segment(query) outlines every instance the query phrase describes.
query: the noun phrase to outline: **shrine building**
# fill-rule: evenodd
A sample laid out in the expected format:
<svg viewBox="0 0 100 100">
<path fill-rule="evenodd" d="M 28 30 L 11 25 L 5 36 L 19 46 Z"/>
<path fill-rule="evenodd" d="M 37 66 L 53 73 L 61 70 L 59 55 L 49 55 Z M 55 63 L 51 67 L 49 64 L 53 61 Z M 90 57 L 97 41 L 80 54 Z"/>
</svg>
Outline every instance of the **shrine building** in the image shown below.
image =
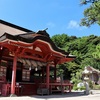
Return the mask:
<svg viewBox="0 0 100 100">
<path fill-rule="evenodd" d="M 40 94 L 44 94 L 49 93 L 47 94 L 52 94 L 53 90 L 52 88 L 55 86 L 69 86 L 69 90 L 71 93 L 71 89 L 72 85 L 70 82 L 60 83 L 56 82 L 56 77 L 57 77 L 56 73 L 57 69 L 56 66 L 59 64 L 65 63 L 71 61 L 73 61 L 75 58 L 76 57 L 72 55 L 57 47 L 54 43 L 50 38 L 48 32 L 47 34 L 46 30 L 40 30 L 37 32 L 21 27 L 5 21 L 1 20 L 0 21 L 0 94 L 3 96 L 10 96 L 29 95 Z M 53 78 L 49 77 L 51 68 L 53 68 Z"/>
</svg>

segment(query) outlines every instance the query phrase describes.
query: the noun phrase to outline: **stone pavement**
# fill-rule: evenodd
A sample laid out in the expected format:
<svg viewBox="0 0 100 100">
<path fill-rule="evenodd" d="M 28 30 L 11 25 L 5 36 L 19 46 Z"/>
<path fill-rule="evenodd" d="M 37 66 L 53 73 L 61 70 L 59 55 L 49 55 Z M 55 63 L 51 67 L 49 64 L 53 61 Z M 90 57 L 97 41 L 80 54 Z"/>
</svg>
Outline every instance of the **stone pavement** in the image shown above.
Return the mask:
<svg viewBox="0 0 100 100">
<path fill-rule="evenodd" d="M 60 94 L 46 95 L 40 96 L 42 95 L 37 95 L 27 96 L 13 97 L 0 97 L 0 100 L 58 100 L 56 99 L 63 100 L 100 100 L 100 90 L 93 90 L 93 94 L 87 95 L 84 94 L 84 92 L 76 91 L 75 93 L 74 91 L 70 93 Z"/>
</svg>

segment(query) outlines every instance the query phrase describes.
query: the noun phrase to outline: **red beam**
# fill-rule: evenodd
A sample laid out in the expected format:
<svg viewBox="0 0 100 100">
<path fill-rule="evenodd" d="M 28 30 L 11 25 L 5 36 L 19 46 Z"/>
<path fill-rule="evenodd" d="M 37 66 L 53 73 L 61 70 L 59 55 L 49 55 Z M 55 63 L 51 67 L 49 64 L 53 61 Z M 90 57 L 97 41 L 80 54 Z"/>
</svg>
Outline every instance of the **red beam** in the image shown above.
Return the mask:
<svg viewBox="0 0 100 100">
<path fill-rule="evenodd" d="M 21 51 L 20 55 L 24 55 L 26 53 L 30 53 L 32 55 L 37 54 L 41 56 L 42 57 L 43 57 L 43 53 L 38 51 L 36 51 L 32 49 L 33 50 L 25 48 Z"/>
</svg>

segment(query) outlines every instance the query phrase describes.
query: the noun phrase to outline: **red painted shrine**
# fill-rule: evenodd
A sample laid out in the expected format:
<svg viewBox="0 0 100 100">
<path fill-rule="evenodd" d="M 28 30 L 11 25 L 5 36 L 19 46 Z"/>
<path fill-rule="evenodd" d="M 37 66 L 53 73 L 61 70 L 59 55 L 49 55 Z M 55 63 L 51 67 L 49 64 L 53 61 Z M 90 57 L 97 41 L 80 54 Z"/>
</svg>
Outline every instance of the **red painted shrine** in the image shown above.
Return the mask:
<svg viewBox="0 0 100 100">
<path fill-rule="evenodd" d="M 50 38 L 48 34 L 45 30 L 36 32 L 23 28 L 13 24 L 0 20 L 0 92 L 2 96 L 6 96 L 21 95 L 26 95 L 41 94 L 45 94 L 45 92 L 49 94 L 53 92 L 52 88 L 55 86 L 60 86 L 64 87 L 65 86 L 69 86 L 69 91 L 71 91 L 71 86 L 70 82 L 66 81 L 64 83 L 56 82 L 56 65 L 71 61 L 75 59 L 75 56 L 70 55 L 69 53 L 62 50 L 55 46 L 55 45 Z M 50 75 L 50 69 L 53 68 L 54 70 L 54 76 L 53 78 L 49 77 Z"/>
</svg>

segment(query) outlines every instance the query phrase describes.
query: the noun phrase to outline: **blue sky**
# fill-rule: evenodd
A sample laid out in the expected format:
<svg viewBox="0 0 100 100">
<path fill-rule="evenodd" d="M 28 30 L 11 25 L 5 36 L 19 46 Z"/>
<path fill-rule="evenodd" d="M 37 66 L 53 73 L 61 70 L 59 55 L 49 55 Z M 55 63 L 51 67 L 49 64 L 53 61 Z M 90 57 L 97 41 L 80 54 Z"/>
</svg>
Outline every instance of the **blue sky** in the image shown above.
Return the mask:
<svg viewBox="0 0 100 100">
<path fill-rule="evenodd" d="M 79 25 L 81 18 L 83 18 L 84 15 L 83 14 L 84 9 L 88 7 L 90 5 L 82 6 L 80 4 L 80 0 L 0 0 L 0 19 L 4 20 L 11 23 L 21 26 L 28 29 L 32 30 L 36 32 L 39 30 L 43 30 L 47 28 L 48 28 L 47 32 L 48 32 L 50 36 L 57 35 L 55 34 L 60 34 L 64 33 L 69 35 L 70 36 L 75 36 L 79 37 L 84 36 L 88 36 L 93 34 L 99 36 L 100 36 L 100 26 L 96 25 L 96 24 L 91 26 L 90 28 L 82 27 L 79 26 Z"/>
</svg>

